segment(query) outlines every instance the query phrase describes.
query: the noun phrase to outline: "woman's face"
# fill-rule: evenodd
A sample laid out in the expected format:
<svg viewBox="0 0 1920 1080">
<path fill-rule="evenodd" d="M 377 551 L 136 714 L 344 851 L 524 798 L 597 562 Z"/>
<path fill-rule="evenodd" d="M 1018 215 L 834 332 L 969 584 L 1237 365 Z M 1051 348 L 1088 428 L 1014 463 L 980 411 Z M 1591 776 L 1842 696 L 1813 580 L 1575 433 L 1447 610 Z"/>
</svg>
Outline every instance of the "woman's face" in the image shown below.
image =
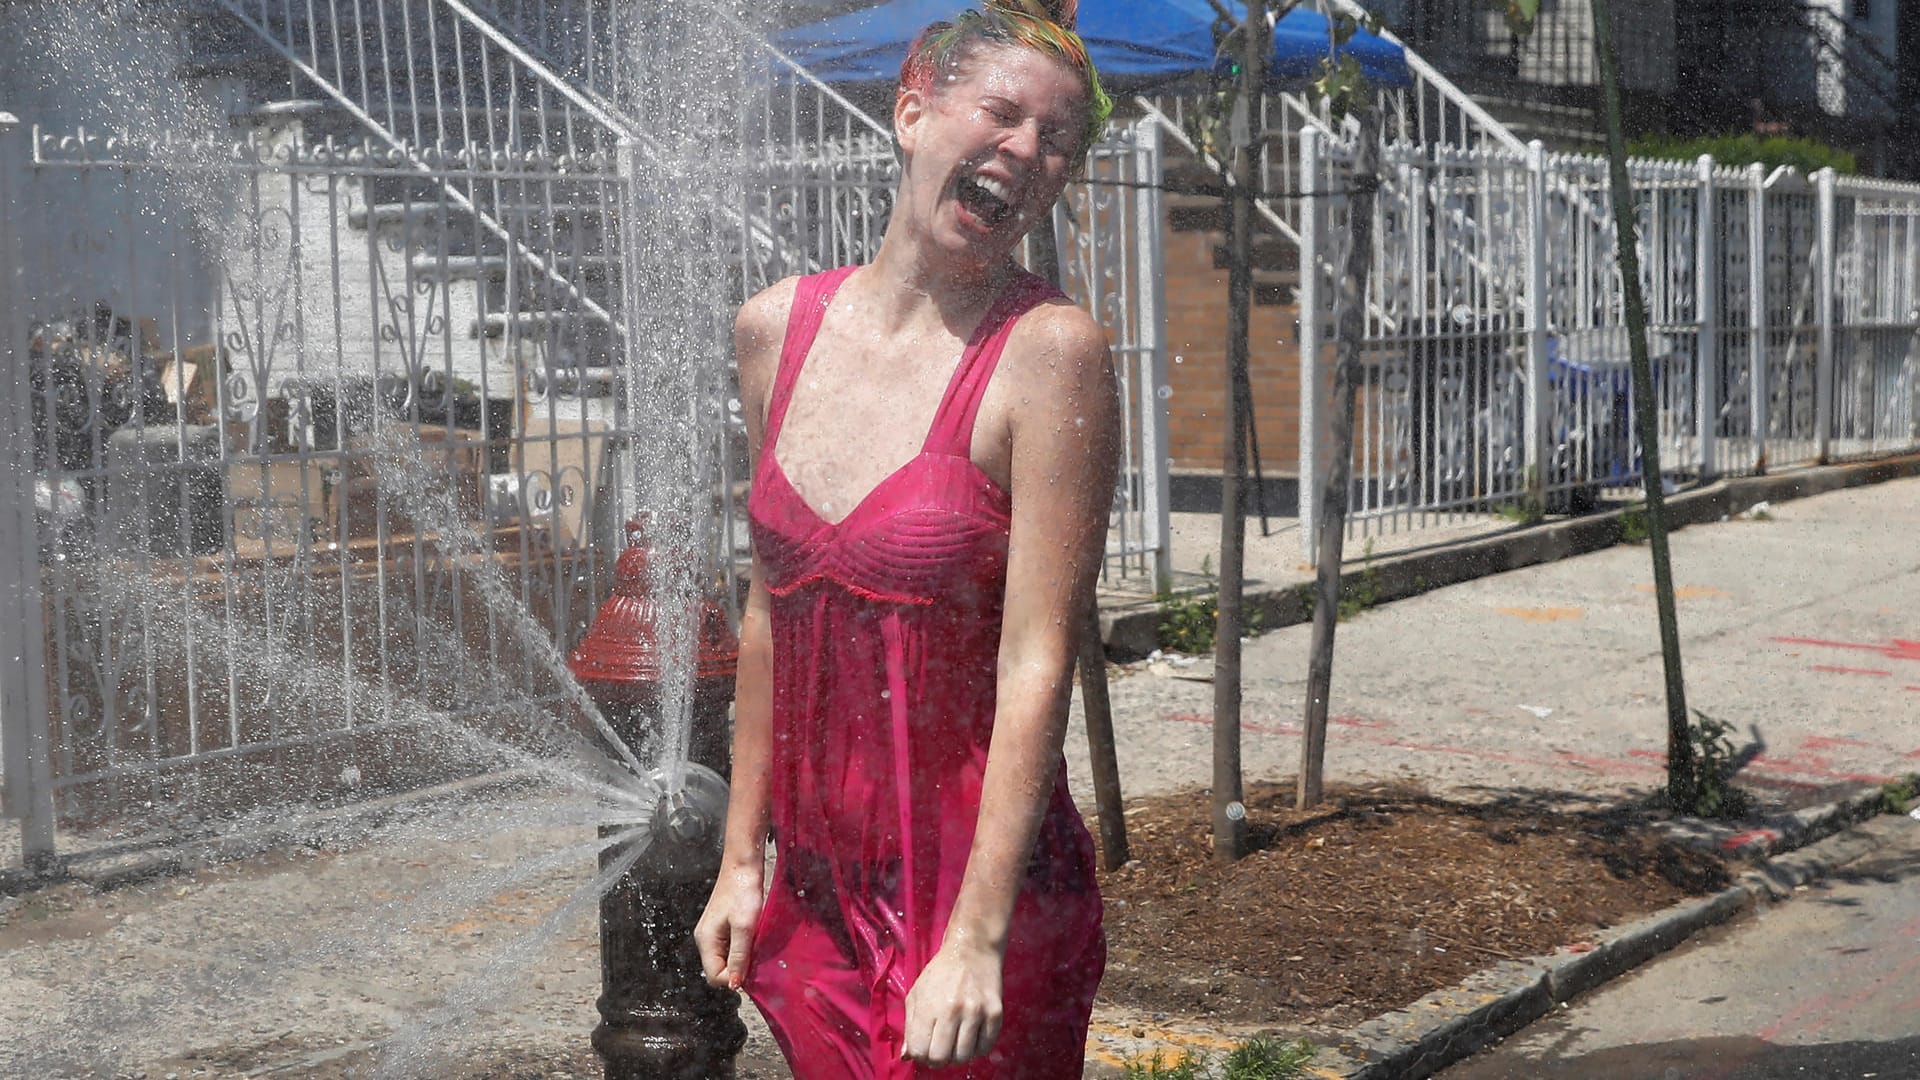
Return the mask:
<svg viewBox="0 0 1920 1080">
<path fill-rule="evenodd" d="M 942 248 L 971 251 L 990 259 L 1004 256 L 1057 200 L 1074 166 L 1085 125 L 1086 99 L 1078 76 L 1064 63 L 1023 46 L 995 45 L 978 48 L 954 76 L 934 86 L 931 93 L 910 90 L 901 94 L 895 112 L 896 131 L 907 163 L 896 214 L 904 211 Z"/>
</svg>

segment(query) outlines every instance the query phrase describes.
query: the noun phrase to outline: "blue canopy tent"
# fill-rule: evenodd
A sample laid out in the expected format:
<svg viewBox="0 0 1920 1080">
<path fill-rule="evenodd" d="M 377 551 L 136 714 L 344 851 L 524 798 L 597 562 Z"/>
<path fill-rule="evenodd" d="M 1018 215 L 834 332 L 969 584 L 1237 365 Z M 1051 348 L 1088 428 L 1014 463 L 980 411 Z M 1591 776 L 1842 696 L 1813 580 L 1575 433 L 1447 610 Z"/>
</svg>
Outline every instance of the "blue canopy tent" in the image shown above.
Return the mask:
<svg viewBox="0 0 1920 1080">
<path fill-rule="evenodd" d="M 1077 24 L 1104 82 L 1112 89 L 1134 91 L 1175 82 L 1220 70 L 1226 59 L 1216 55 L 1214 33 L 1217 14 L 1208 0 L 1082 0 Z M 786 30 L 774 37 L 774 44 L 823 81 L 833 84 L 893 84 L 912 37 L 930 22 L 950 18 L 965 6 L 965 0 L 890 0 L 879 5 Z M 1275 88 L 1299 87 L 1313 78 L 1329 46 L 1327 18 L 1296 6 L 1276 26 L 1269 78 Z M 1411 82 L 1400 46 L 1361 30 L 1338 51 L 1353 58 L 1375 85 L 1404 86 Z"/>
</svg>

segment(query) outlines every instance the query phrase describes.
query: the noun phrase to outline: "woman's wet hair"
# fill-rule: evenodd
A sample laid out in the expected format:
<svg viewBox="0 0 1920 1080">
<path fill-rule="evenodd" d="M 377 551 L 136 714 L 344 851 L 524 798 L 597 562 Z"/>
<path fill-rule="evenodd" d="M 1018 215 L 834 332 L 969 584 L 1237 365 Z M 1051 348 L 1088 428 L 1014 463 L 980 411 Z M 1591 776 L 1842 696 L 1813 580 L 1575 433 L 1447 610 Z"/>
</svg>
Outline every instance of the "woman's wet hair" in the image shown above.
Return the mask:
<svg viewBox="0 0 1920 1080">
<path fill-rule="evenodd" d="M 1103 89 L 1084 42 L 1074 30 L 1078 0 L 984 0 L 979 9 L 967 9 L 950 21 L 935 22 L 920 31 L 911 44 L 901 70 L 898 91 L 936 92 L 939 82 L 957 75 L 974 50 L 986 45 L 1011 45 L 1029 48 L 1063 62 L 1080 77 L 1085 92 L 1087 119 L 1075 156 L 1082 154 L 1100 137 L 1114 105 Z"/>
</svg>

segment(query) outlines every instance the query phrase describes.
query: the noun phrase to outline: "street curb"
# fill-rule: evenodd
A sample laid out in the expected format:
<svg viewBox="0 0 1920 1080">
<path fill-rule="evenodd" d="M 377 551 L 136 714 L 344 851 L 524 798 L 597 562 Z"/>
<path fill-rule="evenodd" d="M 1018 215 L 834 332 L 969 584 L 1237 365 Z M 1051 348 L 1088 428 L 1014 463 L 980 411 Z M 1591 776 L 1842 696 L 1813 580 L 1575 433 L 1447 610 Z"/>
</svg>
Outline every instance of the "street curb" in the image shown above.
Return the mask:
<svg viewBox="0 0 1920 1080">
<path fill-rule="evenodd" d="M 1458 986 L 1434 992 L 1406 1007 L 1361 1024 L 1315 1060 L 1325 1074 L 1347 1080 L 1421 1080 L 1491 1043 L 1516 1032 L 1564 1002 L 1585 993 L 1670 950 L 1698 932 L 1724 922 L 1753 905 L 1789 898 L 1793 891 L 1878 848 L 1884 841 L 1867 829 L 1844 830 L 1859 822 L 1862 794 L 1791 816 L 1800 826 L 1797 832 L 1782 831 L 1772 847 L 1777 856 L 1738 876 L 1735 883 L 1710 896 L 1686 901 L 1620 928 L 1584 951 L 1561 951 L 1524 961 L 1506 961 L 1468 977 Z"/>
<path fill-rule="evenodd" d="M 1624 507 L 1512 530 L 1427 551 L 1379 559 L 1344 574 L 1343 590 L 1364 589 L 1369 606 L 1412 597 L 1446 586 L 1609 548 L 1623 542 L 1624 521 L 1633 509 Z M 1718 521 L 1742 513 L 1761 503 L 1776 503 L 1920 475 L 1920 453 L 1863 462 L 1813 467 L 1780 474 L 1723 479 L 1701 488 L 1669 496 L 1665 503 L 1670 529 Z M 1145 657 L 1157 648 L 1160 617 L 1157 603 L 1148 598 L 1102 604 L 1100 620 L 1107 651 L 1115 660 Z M 1243 602 L 1260 612 L 1264 630 L 1309 622 L 1311 583 L 1268 589 L 1251 582 Z"/>
<path fill-rule="evenodd" d="M 1830 803 L 1763 818 L 1737 827 L 1695 819 L 1677 819 L 1661 822 L 1657 827 L 1676 843 L 1729 858 L 1762 864 L 1772 855 L 1786 853 L 1878 814 L 1882 797 L 1879 785 L 1864 785 L 1852 794 Z"/>
</svg>

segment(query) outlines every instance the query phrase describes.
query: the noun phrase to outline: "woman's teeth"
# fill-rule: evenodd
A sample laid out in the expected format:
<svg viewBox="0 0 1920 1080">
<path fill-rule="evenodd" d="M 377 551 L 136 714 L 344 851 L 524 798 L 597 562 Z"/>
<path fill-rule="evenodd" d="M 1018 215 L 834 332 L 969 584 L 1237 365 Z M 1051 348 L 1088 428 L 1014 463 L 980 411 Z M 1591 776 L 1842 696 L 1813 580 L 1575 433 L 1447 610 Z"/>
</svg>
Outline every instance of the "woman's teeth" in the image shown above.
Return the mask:
<svg viewBox="0 0 1920 1080">
<path fill-rule="evenodd" d="M 989 225 L 998 225 L 1011 213 L 1010 188 L 1005 184 L 995 179 L 982 176 L 963 177 L 958 186 L 958 194 L 967 207 Z"/>
<path fill-rule="evenodd" d="M 1003 202 L 1008 202 L 1011 198 L 1011 191 L 1006 185 L 995 179 L 984 176 L 977 176 L 973 179 L 981 188 Z"/>
</svg>

